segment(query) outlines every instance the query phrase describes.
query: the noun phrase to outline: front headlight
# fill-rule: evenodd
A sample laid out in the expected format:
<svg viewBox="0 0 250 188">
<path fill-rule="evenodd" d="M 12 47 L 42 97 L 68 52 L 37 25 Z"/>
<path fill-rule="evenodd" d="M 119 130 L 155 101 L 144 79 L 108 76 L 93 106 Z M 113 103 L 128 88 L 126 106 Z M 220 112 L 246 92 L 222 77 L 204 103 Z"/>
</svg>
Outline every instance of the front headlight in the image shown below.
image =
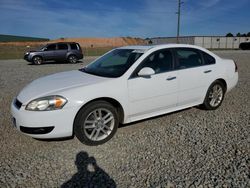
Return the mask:
<svg viewBox="0 0 250 188">
<path fill-rule="evenodd" d="M 40 98 L 33 100 L 27 104 L 26 108 L 25 108 L 26 110 L 35 111 L 44 111 L 55 110 L 63 108 L 63 107 L 67 102 L 67 101 L 64 97 L 55 95 L 56 96 L 49 96 Z"/>
</svg>

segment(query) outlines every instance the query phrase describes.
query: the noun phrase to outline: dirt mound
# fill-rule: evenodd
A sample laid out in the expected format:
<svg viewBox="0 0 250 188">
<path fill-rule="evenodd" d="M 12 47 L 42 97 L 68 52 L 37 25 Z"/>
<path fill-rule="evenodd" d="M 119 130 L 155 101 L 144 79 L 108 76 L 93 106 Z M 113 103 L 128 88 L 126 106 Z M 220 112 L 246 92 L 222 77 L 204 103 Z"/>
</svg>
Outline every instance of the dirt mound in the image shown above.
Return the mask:
<svg viewBox="0 0 250 188">
<path fill-rule="evenodd" d="M 115 38 L 68 38 L 55 40 L 53 41 L 60 42 L 64 42 L 62 41 L 69 42 L 73 42 L 71 41 L 77 42 L 83 47 L 104 47 L 121 46 L 132 45 L 145 44 L 144 40 L 142 39 L 138 39 L 127 37 L 119 37 Z"/>
<path fill-rule="evenodd" d="M 142 39 L 138 38 L 126 37 L 116 37 L 114 38 L 62 38 L 54 40 L 51 40 L 47 42 L 4 42 L 0 43 L 0 45 L 4 45 L 23 46 L 40 46 L 48 43 L 59 42 L 78 42 L 81 46 L 85 48 L 91 47 L 95 48 L 96 47 L 114 47 L 132 45 L 139 45 L 146 44 L 146 42 Z"/>
</svg>

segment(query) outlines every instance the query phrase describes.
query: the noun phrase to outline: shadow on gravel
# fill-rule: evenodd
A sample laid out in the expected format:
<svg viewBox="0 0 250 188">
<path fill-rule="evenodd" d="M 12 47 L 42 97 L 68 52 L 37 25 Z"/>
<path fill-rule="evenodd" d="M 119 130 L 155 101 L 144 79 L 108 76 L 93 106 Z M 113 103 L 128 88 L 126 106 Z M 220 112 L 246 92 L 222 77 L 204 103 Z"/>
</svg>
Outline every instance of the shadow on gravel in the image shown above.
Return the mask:
<svg viewBox="0 0 250 188">
<path fill-rule="evenodd" d="M 66 182 L 61 186 L 62 188 L 75 187 L 91 187 L 89 188 L 96 187 L 105 188 L 107 187 L 112 188 L 116 187 L 116 184 L 114 180 L 102 169 L 97 165 L 96 160 L 93 156 L 90 157 L 87 152 L 83 151 L 77 154 L 75 163 L 77 167 L 78 171 L 77 173 L 73 175 L 71 179 Z"/>
</svg>

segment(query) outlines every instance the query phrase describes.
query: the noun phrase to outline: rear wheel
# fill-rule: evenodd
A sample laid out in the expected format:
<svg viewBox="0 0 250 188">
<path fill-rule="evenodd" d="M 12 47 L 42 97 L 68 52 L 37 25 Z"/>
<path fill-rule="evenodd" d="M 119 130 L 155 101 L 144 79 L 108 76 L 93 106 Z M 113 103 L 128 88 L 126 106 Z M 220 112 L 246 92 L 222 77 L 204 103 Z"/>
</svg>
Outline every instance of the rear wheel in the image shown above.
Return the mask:
<svg viewBox="0 0 250 188">
<path fill-rule="evenodd" d="M 38 65 L 42 64 L 43 60 L 40 56 L 35 56 L 35 58 L 34 56 L 32 60 L 33 64 Z"/>
<path fill-rule="evenodd" d="M 207 92 L 206 97 L 204 101 L 203 106 L 208 110 L 214 110 L 218 108 L 221 105 L 224 98 L 224 93 L 225 95 L 226 88 L 223 83 L 219 81 L 215 81 L 209 88 Z"/>
<path fill-rule="evenodd" d="M 73 64 L 77 63 L 78 59 L 75 55 L 70 55 L 68 58 L 68 62 Z"/>
<path fill-rule="evenodd" d="M 99 145 L 104 143 L 111 139 L 117 130 L 119 123 L 119 121 L 117 111 L 111 104 L 105 101 L 98 101 L 88 104 L 80 110 L 76 117 L 74 124 L 74 133 L 79 140 L 83 143 L 87 145 Z"/>
</svg>

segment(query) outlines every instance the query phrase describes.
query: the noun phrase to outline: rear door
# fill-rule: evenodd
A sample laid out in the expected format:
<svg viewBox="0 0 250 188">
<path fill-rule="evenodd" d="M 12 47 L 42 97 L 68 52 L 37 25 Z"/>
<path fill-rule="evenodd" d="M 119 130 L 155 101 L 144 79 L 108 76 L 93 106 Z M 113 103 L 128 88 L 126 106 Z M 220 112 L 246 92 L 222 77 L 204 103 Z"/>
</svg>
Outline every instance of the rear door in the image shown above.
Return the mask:
<svg viewBox="0 0 250 188">
<path fill-rule="evenodd" d="M 57 60 L 66 60 L 66 58 L 68 50 L 68 44 L 66 43 L 59 43 L 58 45 L 57 43 L 57 48 L 55 58 Z"/>
<path fill-rule="evenodd" d="M 206 64 L 204 58 L 203 52 L 197 49 L 191 48 L 175 48 L 176 66 L 177 71 L 178 69 L 179 79 L 179 90 L 178 101 L 177 106 L 190 105 L 200 103 L 202 103 L 205 95 L 209 86 L 214 78 L 215 68 L 214 64 L 211 60 L 211 64 Z"/>
</svg>

